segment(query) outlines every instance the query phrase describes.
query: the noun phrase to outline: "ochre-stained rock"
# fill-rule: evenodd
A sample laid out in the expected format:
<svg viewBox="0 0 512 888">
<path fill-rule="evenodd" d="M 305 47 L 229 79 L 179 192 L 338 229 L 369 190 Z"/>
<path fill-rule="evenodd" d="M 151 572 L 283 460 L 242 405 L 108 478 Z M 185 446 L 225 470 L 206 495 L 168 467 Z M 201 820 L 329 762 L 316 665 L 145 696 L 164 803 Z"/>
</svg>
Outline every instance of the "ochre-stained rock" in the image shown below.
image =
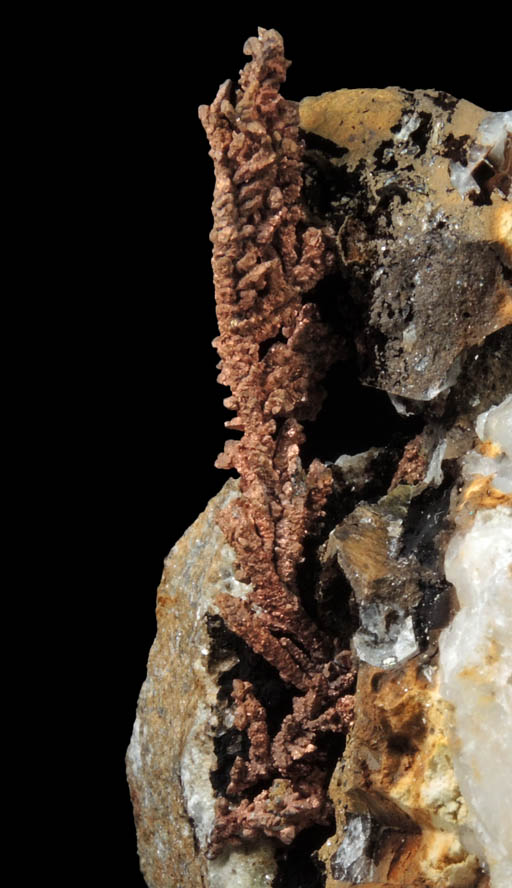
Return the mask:
<svg viewBox="0 0 512 888">
<path fill-rule="evenodd" d="M 440 698 L 437 687 L 427 678 L 421 658 L 416 657 L 401 668 L 389 671 L 361 664 L 358 681 L 355 721 L 342 762 L 335 770 L 330 789 L 337 813 L 338 835 L 327 842 L 321 853 L 328 871 L 335 851 L 342 839 L 347 815 L 369 814 L 378 826 L 374 880 L 400 886 L 420 885 L 424 888 L 476 888 L 482 875 L 477 858 L 467 853 L 461 844 L 458 831 L 467 818 L 467 811 L 454 775 L 447 739 L 446 706 Z M 327 888 L 346 884 L 331 877 Z"/>
<path fill-rule="evenodd" d="M 305 132 L 320 136 L 343 150 L 339 165 L 353 173 L 361 163 L 374 175 L 386 171 L 388 180 L 394 171 L 409 165 L 412 182 L 418 175 L 428 183 L 428 195 L 424 193 L 423 198 L 433 201 L 436 208 L 456 217 L 476 240 L 483 240 L 512 252 L 512 206 L 496 192 L 489 204 L 475 205 L 462 200 L 450 177 L 450 160 L 463 155 L 464 146 L 475 140 L 478 128 L 489 115 L 487 111 L 465 100 L 432 90 L 411 92 L 397 87 L 383 89 L 343 89 L 303 99 L 299 106 L 301 126 Z M 430 169 L 426 172 L 427 153 Z M 417 144 L 421 137 L 424 146 Z"/>
<path fill-rule="evenodd" d="M 448 510 L 444 520 L 436 519 L 435 493 L 420 481 L 398 509 L 391 494 L 374 504 L 360 503 L 331 534 L 323 558 L 336 558 L 352 587 L 363 625 L 368 604 L 385 598 L 398 609 L 407 580 L 427 589 L 437 573 L 456 582 L 462 609 L 442 633 L 443 683 L 441 697 L 438 648 L 439 628 L 429 631 L 429 644 L 416 656 L 389 670 L 360 662 L 356 694 L 355 719 L 343 757 L 334 772 L 329 791 L 335 807 L 337 829 L 319 852 L 327 871 L 326 888 L 361 884 L 360 873 L 371 883 L 424 888 L 482 888 L 491 884 L 480 862 L 486 860 L 497 887 L 508 886 L 511 862 L 506 810 L 500 812 L 496 779 L 506 788 L 510 773 L 510 757 L 502 726 L 510 724 L 510 653 L 505 639 L 510 636 L 506 572 L 510 572 L 512 472 L 512 394 L 497 405 L 473 419 L 474 448 L 461 453 L 461 441 L 453 427 L 445 430 L 460 467 L 458 479 L 444 505 Z M 406 537 L 414 526 L 413 562 L 404 557 L 412 548 Z M 434 549 L 425 549 L 425 531 L 430 535 Z M 510 378 L 510 366 L 505 365 L 504 381 Z M 457 728 L 467 744 L 462 750 Z M 427 511 L 417 505 L 426 497 Z"/>
<path fill-rule="evenodd" d="M 360 320 L 357 335 L 362 377 L 366 382 L 384 389 L 395 397 L 427 402 L 454 383 L 460 370 L 460 358 L 464 350 L 512 321 L 512 289 L 506 267 L 511 268 L 512 242 L 512 210 L 509 172 L 499 172 L 512 154 L 512 135 L 506 140 L 505 159 L 482 147 L 490 120 L 499 131 L 512 128 L 512 115 L 493 115 L 469 103 L 432 91 L 408 91 L 392 87 L 385 90 L 342 90 L 303 100 L 300 106 L 301 126 L 312 136 L 305 190 L 313 211 L 321 212 L 318 197 L 322 192 L 319 176 L 330 179 L 328 218 L 336 232 L 340 258 Z M 475 149 L 480 160 L 473 164 L 470 159 Z"/>
</svg>

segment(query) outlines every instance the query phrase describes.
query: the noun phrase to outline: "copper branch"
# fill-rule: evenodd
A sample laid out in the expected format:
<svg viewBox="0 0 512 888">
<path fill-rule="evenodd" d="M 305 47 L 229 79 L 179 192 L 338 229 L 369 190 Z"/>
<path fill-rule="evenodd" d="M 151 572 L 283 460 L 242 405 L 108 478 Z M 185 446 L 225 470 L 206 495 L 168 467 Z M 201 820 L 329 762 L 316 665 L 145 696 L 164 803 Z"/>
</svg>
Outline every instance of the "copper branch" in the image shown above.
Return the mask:
<svg viewBox="0 0 512 888">
<path fill-rule="evenodd" d="M 219 381 L 233 392 L 225 403 L 237 416 L 226 425 L 243 433 L 240 441 L 228 441 L 216 465 L 239 471 L 242 497 L 225 510 L 220 526 L 237 554 L 242 578 L 253 585 L 251 601 L 271 613 L 286 613 L 289 632 L 297 637 L 312 659 L 326 660 L 327 651 L 319 633 L 301 607 L 294 588 L 296 569 L 302 558 L 303 542 L 313 523 L 320 518 L 331 486 L 330 472 L 317 461 L 305 473 L 298 454 L 304 437 L 300 420 L 315 418 L 323 400 L 320 381 L 336 356 L 336 345 L 312 304 L 303 304 L 302 295 L 324 275 L 333 262 L 321 230 L 307 226 L 300 201 L 302 144 L 299 138 L 297 106 L 278 94 L 289 63 L 284 59 L 282 39 L 277 32 L 259 29 L 259 37 L 248 40 L 244 51 L 254 57 L 243 69 L 235 99 L 230 81 L 223 84 L 211 106 L 201 106 L 199 113 L 210 142 L 216 180 L 213 207 L 213 266 L 219 334 L 214 343 L 221 357 Z"/>
<path fill-rule="evenodd" d="M 225 404 L 236 416 L 225 425 L 242 433 L 239 441 L 228 440 L 216 466 L 238 470 L 241 494 L 222 511 L 219 523 L 237 558 L 237 577 L 251 586 L 245 601 L 226 594 L 216 600 L 228 627 L 278 670 L 283 680 L 303 692 L 271 744 L 264 711 L 249 682 L 234 681 L 235 725 L 246 732 L 250 746 L 248 761 L 237 756 L 231 771 L 228 795 L 237 796 L 261 780 L 274 778 L 270 788 L 233 805 L 226 799 L 220 801 L 210 852 L 215 855 L 225 842 L 267 835 L 289 843 L 303 827 L 325 821 L 331 811 L 326 793 L 327 773 L 316 743 L 321 732 L 347 730 L 351 717 L 351 698 L 345 696 L 354 677 L 330 663 L 330 644 L 302 606 L 296 585 L 297 568 L 303 559 L 304 540 L 322 519 L 332 483 L 331 472 L 316 459 L 305 472 L 299 455 L 304 439 L 302 421 L 315 419 L 325 396 L 320 381 L 339 354 L 339 343 L 321 320 L 316 307 L 302 298 L 333 267 L 333 257 L 327 233 L 308 225 L 301 200 L 303 145 L 299 136 L 298 107 L 278 93 L 289 63 L 284 57 L 282 37 L 275 31 L 259 29 L 259 37 L 248 40 L 243 50 L 253 58 L 243 69 L 237 91 L 228 80 L 221 86 L 213 103 L 198 110 L 207 134 L 216 177 L 213 207 L 213 267 L 219 335 L 214 342 L 220 357 L 219 382 L 232 390 Z"/>
</svg>

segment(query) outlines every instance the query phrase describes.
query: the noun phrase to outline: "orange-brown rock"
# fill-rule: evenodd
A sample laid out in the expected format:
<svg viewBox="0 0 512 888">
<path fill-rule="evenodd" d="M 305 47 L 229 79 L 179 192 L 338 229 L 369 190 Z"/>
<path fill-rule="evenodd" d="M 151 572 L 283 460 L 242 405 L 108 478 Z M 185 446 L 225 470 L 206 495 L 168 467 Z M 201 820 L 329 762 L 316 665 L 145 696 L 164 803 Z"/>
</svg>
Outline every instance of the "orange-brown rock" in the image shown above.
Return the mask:
<svg viewBox="0 0 512 888">
<path fill-rule="evenodd" d="M 462 847 L 458 833 L 468 814 L 456 781 L 451 762 L 447 737 L 446 706 L 440 698 L 436 684 L 429 680 L 429 668 L 417 657 L 401 668 L 388 671 L 361 664 L 357 687 L 355 721 L 342 762 L 336 768 L 329 790 L 337 812 L 338 831 L 321 850 L 329 873 L 332 860 L 343 839 L 347 817 L 354 815 L 370 815 L 379 828 L 374 847 L 374 882 L 409 888 L 478 888 L 482 875 L 478 860 Z M 330 874 L 325 888 L 351 884 L 333 878 Z"/>
</svg>

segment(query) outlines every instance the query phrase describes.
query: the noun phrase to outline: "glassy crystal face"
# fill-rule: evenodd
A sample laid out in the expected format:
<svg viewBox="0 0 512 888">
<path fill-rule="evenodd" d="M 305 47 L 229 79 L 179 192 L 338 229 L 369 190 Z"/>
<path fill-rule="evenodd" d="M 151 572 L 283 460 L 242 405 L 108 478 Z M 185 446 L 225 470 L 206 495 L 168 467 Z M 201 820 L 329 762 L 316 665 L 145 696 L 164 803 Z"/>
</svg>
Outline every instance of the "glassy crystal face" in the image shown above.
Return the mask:
<svg viewBox="0 0 512 888">
<path fill-rule="evenodd" d="M 374 601 L 367 605 L 360 605 L 360 615 L 361 627 L 354 637 L 354 644 L 357 655 L 363 660 L 371 665 L 386 668 L 394 666 L 408 659 L 418 653 L 419 648 L 415 635 L 412 615 L 406 614 L 401 606 L 393 603 Z"/>
<path fill-rule="evenodd" d="M 441 692 L 453 706 L 452 751 L 456 775 L 471 814 L 471 827 L 461 835 L 466 847 L 488 862 L 493 888 L 508 888 L 512 883 L 512 810 L 510 803 L 512 788 L 512 601 L 512 508 L 504 504 L 491 508 L 479 508 L 470 526 L 456 533 L 448 547 L 445 559 L 446 578 L 456 587 L 460 608 L 449 628 L 443 631 L 440 643 Z M 477 423 L 478 436 L 494 445 L 494 458 L 473 451 L 466 459 L 464 472 L 468 481 L 491 475 L 496 489 L 508 492 L 511 481 L 512 397 L 508 397 L 502 404 L 481 415 Z"/>
<path fill-rule="evenodd" d="M 351 881 L 357 884 L 372 880 L 374 873 L 374 865 L 370 855 L 372 824 L 371 818 L 366 814 L 350 817 L 346 828 L 343 841 L 331 861 L 331 869 L 333 878 L 343 881 Z"/>
</svg>

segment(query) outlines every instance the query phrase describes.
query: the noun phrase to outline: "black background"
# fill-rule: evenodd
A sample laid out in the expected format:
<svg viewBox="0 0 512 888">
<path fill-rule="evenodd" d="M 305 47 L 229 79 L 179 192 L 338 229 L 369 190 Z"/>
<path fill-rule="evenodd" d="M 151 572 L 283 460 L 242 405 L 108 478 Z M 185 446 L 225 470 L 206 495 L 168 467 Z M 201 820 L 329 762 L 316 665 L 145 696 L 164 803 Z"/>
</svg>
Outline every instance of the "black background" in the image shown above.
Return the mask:
<svg viewBox="0 0 512 888">
<path fill-rule="evenodd" d="M 227 393 L 216 384 L 216 354 L 210 344 L 216 332 L 209 241 L 213 177 L 206 139 L 197 116 L 198 104 L 211 102 L 221 81 L 235 78 L 245 61 L 241 47 L 259 26 L 277 28 L 284 36 L 286 57 L 293 61 L 283 93 L 292 100 L 343 87 L 437 88 L 495 111 L 512 107 L 511 96 L 506 97 L 504 52 L 493 37 L 494 59 L 487 58 L 488 32 L 475 21 L 461 27 L 460 13 L 422 9 L 376 13 L 364 4 L 349 13 L 344 5 L 317 4 L 304 13 L 233 10 L 176 9 L 174 13 L 138 13 L 89 22 L 90 44 L 74 100 L 84 112 L 79 134 L 82 160 L 73 197 L 83 208 L 84 222 L 71 289 L 78 302 L 66 348 L 76 372 L 68 388 L 60 375 L 65 417 L 69 416 L 67 451 L 71 459 L 69 498 L 86 517 L 86 533 L 77 542 L 77 561 L 89 578 L 88 613 L 92 623 L 89 653 L 99 677 L 91 681 L 91 690 L 105 698 L 103 722 L 92 727 L 92 742 L 107 768 L 96 806 L 91 853 L 108 884 L 144 886 L 138 867 L 134 826 L 124 773 L 124 759 L 149 650 L 155 633 L 155 594 L 166 553 L 225 481 L 226 474 L 212 467 L 225 439 L 223 399 Z M 349 402 L 345 422 L 358 423 L 358 404 Z M 340 423 L 339 453 L 343 452 L 343 429 Z M 374 422 L 384 421 L 376 411 Z"/>
</svg>

